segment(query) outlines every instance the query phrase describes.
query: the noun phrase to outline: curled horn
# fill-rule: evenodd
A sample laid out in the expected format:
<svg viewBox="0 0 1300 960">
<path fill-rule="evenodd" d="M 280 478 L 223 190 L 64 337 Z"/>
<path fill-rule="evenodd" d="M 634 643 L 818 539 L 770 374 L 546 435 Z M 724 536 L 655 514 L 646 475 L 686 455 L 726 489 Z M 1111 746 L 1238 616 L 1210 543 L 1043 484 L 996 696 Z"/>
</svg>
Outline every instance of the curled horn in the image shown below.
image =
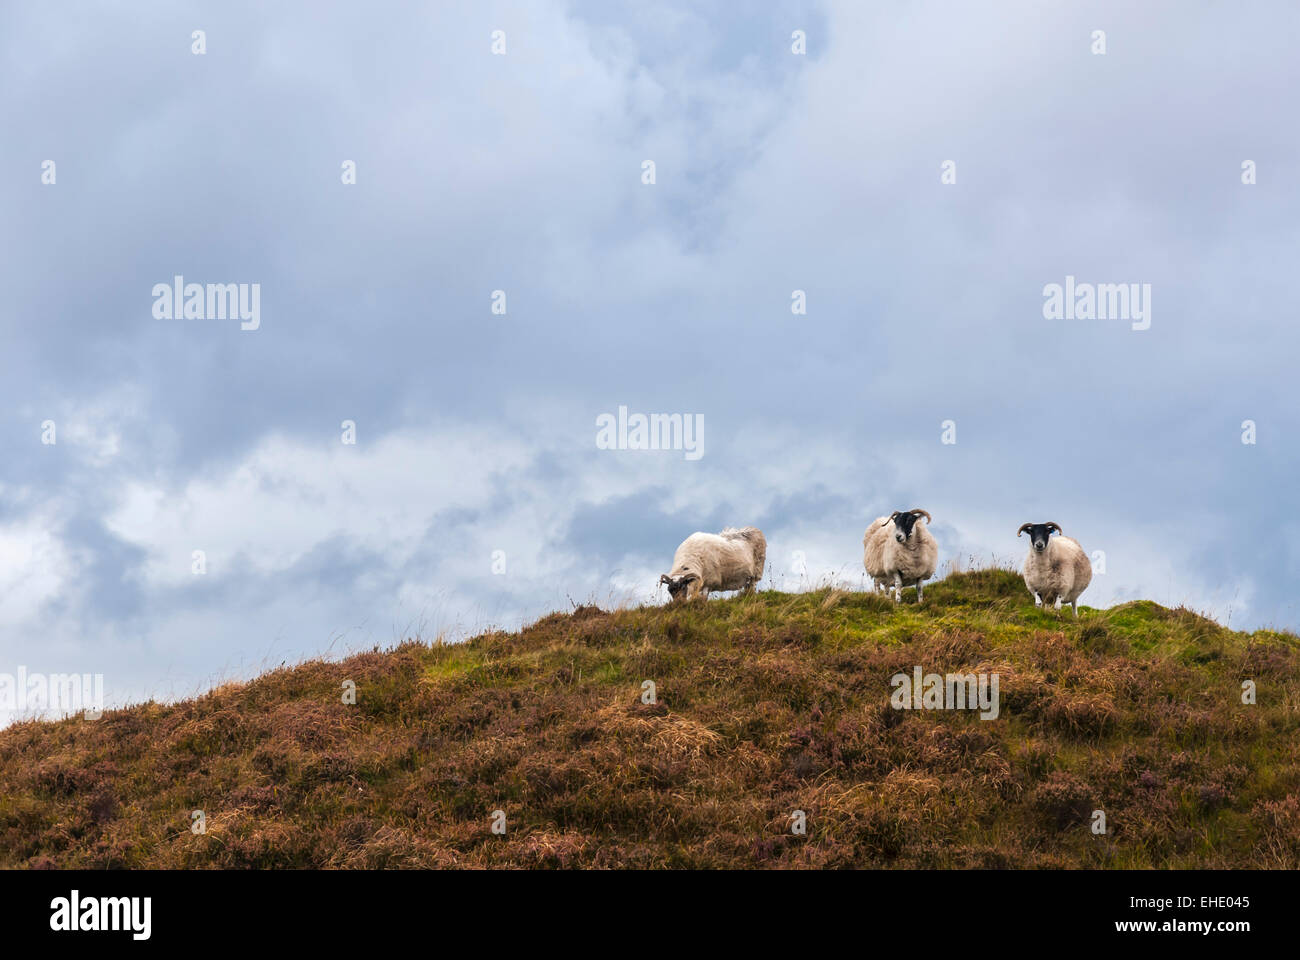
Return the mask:
<svg viewBox="0 0 1300 960">
<path fill-rule="evenodd" d="M 909 512 L 915 515 L 924 515 L 927 521 L 927 524 L 932 523 L 932 518 L 928 511 L 918 508 L 914 508 Z"/>
<path fill-rule="evenodd" d="M 1054 522 L 1047 522 L 1046 526 L 1050 528 L 1054 528 L 1059 535 L 1063 535 L 1063 530 L 1060 525 Z"/>
<path fill-rule="evenodd" d="M 667 574 L 662 574 L 659 583 L 662 584 L 667 584 L 671 586 L 673 582 L 672 578 Z"/>
<path fill-rule="evenodd" d="M 1030 528 L 1033 524 L 1028 522 L 1023 524 L 1019 529 L 1017 535 L 1018 537 L 1022 536 L 1024 532 Z"/>
</svg>

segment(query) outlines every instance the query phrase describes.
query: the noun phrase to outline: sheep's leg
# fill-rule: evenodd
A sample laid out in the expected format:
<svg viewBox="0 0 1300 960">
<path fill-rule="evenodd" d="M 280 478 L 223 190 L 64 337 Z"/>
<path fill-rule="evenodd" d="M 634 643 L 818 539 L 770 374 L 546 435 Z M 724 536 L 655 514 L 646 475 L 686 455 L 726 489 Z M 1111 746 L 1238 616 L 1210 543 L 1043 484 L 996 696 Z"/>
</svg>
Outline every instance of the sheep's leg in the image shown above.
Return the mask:
<svg viewBox="0 0 1300 960">
<path fill-rule="evenodd" d="M 1075 619 L 1079 618 L 1078 617 L 1077 600 L 1071 603 L 1072 608 Z"/>
<path fill-rule="evenodd" d="M 894 594 L 894 600 L 896 603 L 901 601 L 901 597 L 902 583 L 901 574 L 896 572 L 894 578 L 894 586 L 893 590 Z"/>
<path fill-rule="evenodd" d="M 918 597 L 918 606 L 923 600 L 922 585 L 919 580 L 916 585 Z"/>
<path fill-rule="evenodd" d="M 1042 598 L 1038 592 L 1034 592 L 1034 605 L 1037 607 L 1041 607 L 1043 604 Z"/>
</svg>

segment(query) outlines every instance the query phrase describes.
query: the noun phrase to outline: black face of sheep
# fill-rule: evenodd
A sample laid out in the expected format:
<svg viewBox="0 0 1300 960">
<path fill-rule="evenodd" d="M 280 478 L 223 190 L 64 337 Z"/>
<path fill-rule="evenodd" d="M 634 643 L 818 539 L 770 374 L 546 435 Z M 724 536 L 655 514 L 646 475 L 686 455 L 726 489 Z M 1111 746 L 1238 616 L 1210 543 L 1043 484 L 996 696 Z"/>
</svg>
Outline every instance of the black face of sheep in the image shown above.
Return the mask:
<svg viewBox="0 0 1300 960">
<path fill-rule="evenodd" d="M 1019 537 L 1028 531 L 1033 549 L 1040 553 L 1046 549 L 1052 531 L 1060 535 L 1062 531 L 1059 525 L 1053 522 L 1035 524 L 1029 523 L 1023 524 L 1018 533 Z"/>
<path fill-rule="evenodd" d="M 928 516 L 924 511 L 916 510 L 909 511 L 897 511 L 893 513 L 891 519 L 895 527 L 895 538 L 897 542 L 902 543 L 911 538 L 917 520 L 923 515 Z"/>
<path fill-rule="evenodd" d="M 677 601 L 686 597 L 687 593 L 687 587 L 693 578 L 689 575 L 674 579 L 665 573 L 661 578 L 660 584 L 666 584 L 672 601 Z"/>
</svg>

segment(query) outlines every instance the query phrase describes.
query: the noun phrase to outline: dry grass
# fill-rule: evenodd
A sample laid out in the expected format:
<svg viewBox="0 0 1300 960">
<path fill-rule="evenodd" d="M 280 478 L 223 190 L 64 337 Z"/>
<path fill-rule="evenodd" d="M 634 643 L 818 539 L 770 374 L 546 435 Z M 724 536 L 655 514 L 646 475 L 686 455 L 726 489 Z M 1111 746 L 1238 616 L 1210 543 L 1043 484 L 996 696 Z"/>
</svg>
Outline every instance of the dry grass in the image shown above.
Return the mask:
<svg viewBox="0 0 1300 960">
<path fill-rule="evenodd" d="M 1035 610 L 1016 576 L 998 569 L 956 573 L 927 590 L 925 607 L 837 589 L 795 595 L 768 593 L 676 607 L 603 611 L 589 607 L 547 617 L 518 633 L 497 632 L 460 645 L 409 644 L 336 662 L 309 662 L 174 705 L 149 704 L 105 714 L 101 720 L 18 724 L 0 733 L 0 866 L 15 867 L 1281 867 L 1300 867 L 1300 742 L 1294 705 L 1300 701 L 1300 641 L 1290 633 L 1234 633 L 1183 610 L 1136 602 L 1074 621 Z M 929 671 L 998 671 L 1003 711 L 995 722 L 956 712 L 896 711 L 889 706 L 890 676 L 918 665 Z M 1105 810 L 1109 833 L 1097 837 L 1088 829 L 1094 809 Z M 1257 682 L 1258 704 L 1240 703 L 1242 680 Z M 807 836 L 789 832 L 795 809 L 807 814 Z M 191 833 L 190 813 L 204 810 L 206 834 Z M 358 703 L 342 703 L 343 681 L 356 681 Z M 507 815 L 507 835 L 492 834 L 492 812 Z M 657 704 L 640 701 L 646 679 L 656 682 Z"/>
</svg>

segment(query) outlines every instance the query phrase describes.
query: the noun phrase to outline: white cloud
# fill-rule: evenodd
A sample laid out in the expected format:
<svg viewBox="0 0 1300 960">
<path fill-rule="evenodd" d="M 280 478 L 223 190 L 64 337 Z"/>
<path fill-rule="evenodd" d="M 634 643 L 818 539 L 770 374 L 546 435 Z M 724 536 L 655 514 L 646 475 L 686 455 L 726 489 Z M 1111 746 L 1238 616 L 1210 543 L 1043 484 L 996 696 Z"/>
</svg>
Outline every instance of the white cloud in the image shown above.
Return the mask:
<svg viewBox="0 0 1300 960">
<path fill-rule="evenodd" d="M 7 630 L 35 626 L 47 603 L 64 594 L 76 572 L 76 565 L 67 547 L 51 530 L 51 518 L 48 513 L 38 512 L 25 517 L 19 523 L 0 525 L 0 629 Z"/>
<path fill-rule="evenodd" d="M 527 455 L 519 444 L 465 426 L 438 431 L 403 431 L 345 446 L 337 435 L 314 445 L 277 435 L 269 436 L 238 462 L 209 470 L 174 489 L 141 480 L 129 481 L 105 521 L 107 528 L 127 543 L 144 549 L 147 558 L 141 572 L 149 586 L 176 585 L 192 580 L 191 555 L 194 550 L 206 551 L 209 576 L 220 577 L 236 562 L 263 576 L 286 571 L 312 550 L 342 535 L 364 548 L 382 552 L 394 566 L 405 562 L 434 516 L 440 511 L 486 506 L 493 476 L 526 465 Z"/>
</svg>

